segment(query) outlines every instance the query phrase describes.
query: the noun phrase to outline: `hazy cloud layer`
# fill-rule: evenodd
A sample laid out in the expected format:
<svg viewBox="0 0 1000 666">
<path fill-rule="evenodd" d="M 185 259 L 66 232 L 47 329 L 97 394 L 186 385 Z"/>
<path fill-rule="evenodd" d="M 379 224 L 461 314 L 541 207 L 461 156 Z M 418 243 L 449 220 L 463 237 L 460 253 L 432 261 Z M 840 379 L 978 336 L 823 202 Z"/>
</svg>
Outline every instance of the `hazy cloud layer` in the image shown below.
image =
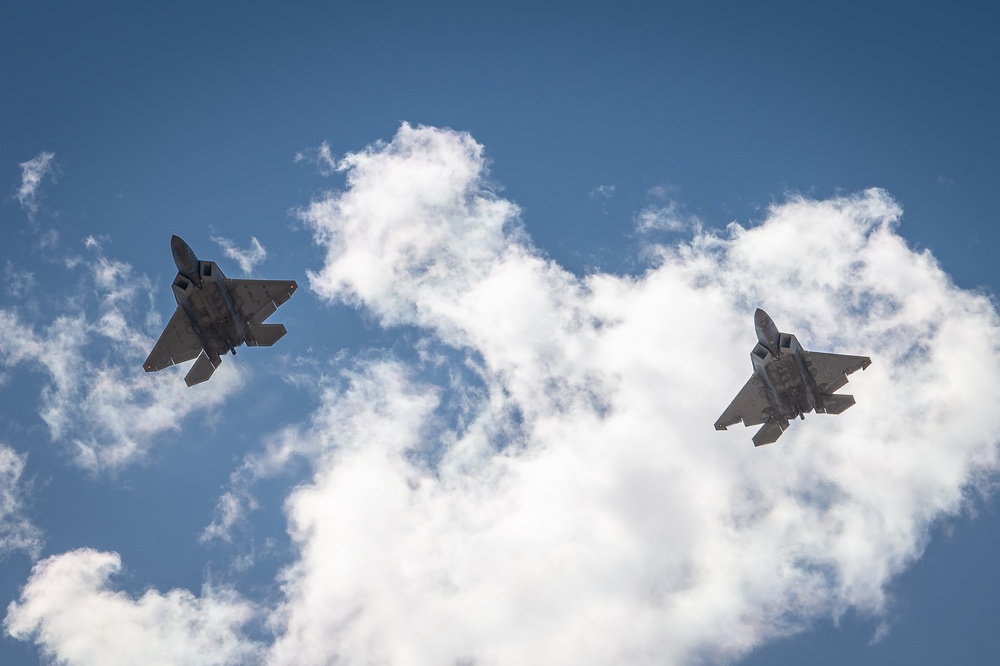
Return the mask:
<svg viewBox="0 0 1000 666">
<path fill-rule="evenodd" d="M 38 557 L 42 543 L 41 531 L 33 525 L 25 515 L 25 504 L 22 480 L 26 456 L 22 455 L 5 445 L 0 444 L 0 558 L 13 550 L 23 550 L 33 557 Z"/>
<path fill-rule="evenodd" d="M 15 195 L 19 203 L 32 217 L 38 212 L 38 199 L 43 179 L 54 171 L 56 166 L 54 152 L 42 152 L 30 160 L 20 163 L 22 174 L 22 179 Z"/>
<path fill-rule="evenodd" d="M 249 248 L 243 249 L 236 247 L 234 243 L 226 238 L 213 236 L 210 238 L 221 247 L 226 257 L 231 259 L 237 262 L 242 272 L 246 275 L 250 274 L 257 265 L 265 260 L 267 255 L 266 250 L 256 237 L 251 237 L 251 243 Z"/>
<path fill-rule="evenodd" d="M 97 251 L 87 258 L 74 258 L 70 271 L 80 279 L 80 294 L 70 304 L 44 308 L 42 314 L 9 307 L 0 309 L 0 367 L 43 370 L 48 380 L 41 393 L 39 411 L 54 441 L 66 445 L 77 464 L 92 471 L 113 470 L 141 459 L 161 432 L 177 428 L 184 417 L 196 410 L 211 409 L 225 400 L 241 383 L 233 364 L 224 364 L 213 378 L 212 387 L 201 386 L 188 389 L 178 375 L 181 369 L 169 369 L 153 374 L 142 373 L 141 364 L 162 328 L 160 314 L 147 310 L 152 286 L 145 276 L 136 274 L 130 265 L 104 257 Z"/>
<path fill-rule="evenodd" d="M 542 256 L 524 235 L 516 205 L 497 196 L 488 178 L 483 147 L 464 133 L 403 125 L 393 140 L 329 162 L 348 182 L 302 211 L 327 259 L 309 278 L 316 293 L 366 309 L 385 325 L 418 325 L 437 344 L 465 351 L 465 364 L 434 385 L 420 368 L 396 360 L 362 361 L 337 381 L 321 384 L 313 417 L 267 438 L 268 447 L 239 470 L 209 536 L 223 536 L 252 498 L 240 479 L 266 476 L 297 455 L 312 464 L 312 478 L 294 490 L 284 503 L 299 558 L 279 576 L 284 600 L 267 611 L 276 639 L 263 658 L 273 664 L 620 664 L 677 664 L 734 659 L 754 646 L 852 608 L 879 621 L 887 608 L 886 584 L 922 553 L 932 522 L 959 512 L 996 471 L 1000 417 L 1000 328 L 988 297 L 956 288 L 928 252 L 913 252 L 895 230 L 902 211 L 879 189 L 824 201 L 791 198 L 750 229 L 733 224 L 723 234 L 695 230 L 690 241 L 647 248 L 654 265 L 640 278 L 597 273 L 580 279 Z M 749 376 L 753 309 L 759 305 L 809 349 L 871 355 L 875 363 L 846 386 L 859 403 L 839 417 L 814 415 L 793 424 L 777 444 L 754 450 L 750 428 L 717 433 L 711 425 Z M 13 635 L 33 638 L 54 656 L 68 660 L 75 646 L 68 633 L 42 631 L 69 616 L 60 605 L 32 605 L 30 591 L 60 589 L 40 567 L 6 621 Z M 82 606 L 109 594 L 100 575 L 74 598 Z M 205 595 L 183 606 L 187 618 L 215 598 Z M 79 570 L 100 572 L 103 560 L 89 559 Z"/>
<path fill-rule="evenodd" d="M 76 665 L 193 664 L 217 665 L 249 663 L 258 651 L 257 645 L 241 636 L 240 629 L 254 615 L 251 606 L 231 592 L 206 588 L 199 598 L 184 590 L 172 590 L 164 595 L 150 589 L 137 599 L 113 588 L 108 579 L 122 569 L 118 554 L 81 549 L 48 558 L 36 564 L 19 600 L 9 605 L 4 627 L 8 634 L 21 640 L 34 639 L 48 657 L 61 664 Z"/>
</svg>

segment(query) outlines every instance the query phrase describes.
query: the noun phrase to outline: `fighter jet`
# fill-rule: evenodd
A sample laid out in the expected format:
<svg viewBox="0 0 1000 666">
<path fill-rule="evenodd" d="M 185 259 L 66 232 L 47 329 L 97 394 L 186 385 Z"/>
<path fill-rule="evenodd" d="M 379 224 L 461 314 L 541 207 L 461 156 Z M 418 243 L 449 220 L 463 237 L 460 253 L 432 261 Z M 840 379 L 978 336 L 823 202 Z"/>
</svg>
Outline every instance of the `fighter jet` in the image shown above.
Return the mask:
<svg viewBox="0 0 1000 666">
<path fill-rule="evenodd" d="M 872 363 L 870 357 L 854 356 L 805 351 L 793 335 L 779 332 L 768 314 L 758 307 L 754 319 L 758 343 L 750 353 L 754 374 L 714 425 L 717 430 L 724 430 L 742 420 L 745 426 L 765 424 L 752 438 L 755 447 L 775 442 L 788 427 L 790 419 L 797 417 L 804 419 L 804 414 L 813 410 L 817 413 L 840 414 L 856 402 L 853 396 L 833 393 L 848 382 L 847 375 L 859 369 L 864 369 Z"/>
<path fill-rule="evenodd" d="M 197 359 L 185 377 L 185 382 L 189 387 L 209 379 L 221 362 L 221 357 L 228 352 L 236 353 L 236 348 L 245 343 L 249 346 L 271 346 L 287 333 L 284 325 L 262 323 L 282 304 L 288 300 L 298 287 L 294 280 L 228 280 L 215 262 L 199 261 L 190 246 L 178 236 L 172 235 L 171 249 L 178 272 L 172 284 L 172 290 L 178 306 L 144 363 L 145 372 L 157 371 L 174 364 Z"/>
</svg>

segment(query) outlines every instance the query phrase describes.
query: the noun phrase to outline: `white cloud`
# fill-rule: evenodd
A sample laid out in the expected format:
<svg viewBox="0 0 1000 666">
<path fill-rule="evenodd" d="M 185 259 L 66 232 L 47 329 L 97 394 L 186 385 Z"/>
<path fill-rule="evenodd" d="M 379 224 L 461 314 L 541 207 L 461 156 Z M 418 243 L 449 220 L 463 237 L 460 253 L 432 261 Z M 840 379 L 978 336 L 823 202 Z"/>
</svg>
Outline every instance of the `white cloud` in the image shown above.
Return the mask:
<svg viewBox="0 0 1000 666">
<path fill-rule="evenodd" d="M 211 385 L 188 388 L 179 378 L 180 369 L 169 369 L 151 375 L 142 371 L 141 364 L 156 340 L 144 332 L 138 320 L 145 317 L 136 301 L 148 301 L 153 287 L 144 275 L 136 275 L 131 266 L 99 255 L 92 260 L 79 260 L 85 264 L 84 279 L 76 304 L 61 312 L 48 313 L 49 320 L 37 323 L 29 322 L 15 307 L 0 308 L 0 367 L 9 368 L 20 366 L 42 370 L 49 380 L 40 397 L 40 414 L 54 440 L 66 444 L 77 464 L 91 471 L 114 470 L 142 459 L 161 433 L 178 428 L 181 421 L 193 411 L 216 408 L 238 388 L 241 381 L 233 363 L 225 363 L 213 377 Z M 161 323 L 153 316 L 149 328 L 159 335 Z"/>
<path fill-rule="evenodd" d="M 5 291 L 11 296 L 23 298 L 29 296 L 32 291 L 37 287 L 37 281 L 33 272 L 17 268 L 16 269 L 12 261 L 8 260 L 5 265 L 4 269 Z"/>
<path fill-rule="evenodd" d="M 600 185 L 591 190 L 588 194 L 588 198 L 593 199 L 609 199 L 613 197 L 616 189 L 614 185 Z"/>
<path fill-rule="evenodd" d="M 105 236 L 96 237 L 93 235 L 87 235 L 83 241 L 83 243 L 86 249 L 99 251 L 103 249 L 103 245 L 109 238 Z"/>
<path fill-rule="evenodd" d="M 418 325 L 439 345 L 464 350 L 479 379 L 470 383 L 457 370 L 435 384 L 403 361 L 364 361 L 319 393 L 319 407 L 307 422 L 275 434 L 265 452 L 249 457 L 219 509 L 215 536 L 227 534 L 249 496 L 238 480 L 272 474 L 297 455 L 311 461 L 312 475 L 284 503 L 300 558 L 280 575 L 284 599 L 269 615 L 276 639 L 264 659 L 273 664 L 459 663 L 634 664 L 692 663 L 733 659 L 762 643 L 849 610 L 883 621 L 888 583 L 920 555 L 934 522 L 962 511 L 999 462 L 1000 322 L 987 296 L 958 289 L 927 252 L 913 252 L 896 232 L 900 208 L 878 189 L 822 202 L 800 198 L 773 207 L 756 228 L 731 225 L 724 235 L 696 229 L 689 241 L 649 248 L 655 264 L 640 278 L 597 273 L 580 279 L 535 252 L 523 234 L 517 206 L 498 197 L 487 179 L 483 148 L 464 133 L 403 125 L 393 140 L 339 160 L 348 186 L 301 211 L 328 256 L 310 284 L 320 296 L 365 307 L 386 325 Z M 847 385 L 859 404 L 839 417 L 810 415 L 771 446 L 753 449 L 750 428 L 717 433 L 711 425 L 749 376 L 753 310 L 760 305 L 808 348 L 871 355 L 875 364 Z M 36 606 L 30 628 L 67 616 L 62 606 Z M 55 658 L 69 659 L 71 644 L 35 634 Z M 105 597 L 101 584 L 83 588 L 78 604 Z"/>
<path fill-rule="evenodd" d="M 734 657 L 773 637 L 799 630 L 817 617 L 837 616 L 849 608 L 878 618 L 886 609 L 885 585 L 920 554 L 933 520 L 962 510 L 967 492 L 997 463 L 1000 385 L 997 316 L 986 296 L 957 289 L 928 253 L 913 252 L 895 232 L 900 208 L 878 189 L 826 201 L 795 199 L 774 207 L 758 228 L 731 227 L 724 236 L 698 231 L 690 242 L 652 248 L 659 263 L 640 279 L 598 273 L 581 280 L 533 252 L 519 231 L 517 206 L 498 198 L 486 180 L 483 149 L 464 133 L 403 126 L 393 141 L 340 160 L 349 188 L 318 201 L 302 213 L 328 254 L 324 267 L 309 278 L 317 294 L 367 307 L 385 323 L 421 325 L 445 343 L 481 354 L 490 391 L 479 407 L 490 423 L 502 409 L 519 414 L 511 441 L 469 434 L 440 442 L 442 459 L 435 470 L 422 469 L 408 453 L 428 426 L 412 405 L 426 388 L 393 388 L 368 399 L 379 411 L 343 408 L 362 439 L 320 458 L 313 486 L 299 490 L 287 503 L 303 560 L 288 572 L 287 630 L 275 648 L 276 661 L 345 659 L 348 664 L 408 655 L 415 663 L 477 660 L 487 663 L 676 663 L 707 655 Z M 840 417 L 813 416 L 793 427 L 776 446 L 754 450 L 749 429 L 717 434 L 711 424 L 749 376 L 753 308 L 759 305 L 810 348 L 872 355 L 875 365 L 850 383 L 859 405 Z M 345 425 L 334 420 L 301 441 L 310 451 Z M 395 434 L 363 437 L 374 424 Z M 333 611 L 329 623 L 316 617 L 320 607 Z"/>
<path fill-rule="evenodd" d="M 0 556 L 16 550 L 23 550 L 33 557 L 38 557 L 42 543 L 42 536 L 40 530 L 32 524 L 24 514 L 25 509 L 23 496 L 22 481 L 26 456 L 19 454 L 7 446 L 0 443 Z"/>
<path fill-rule="evenodd" d="M 335 171 L 337 167 L 337 161 L 328 143 L 324 141 L 317 149 L 301 151 L 296 152 L 294 159 L 294 163 L 305 162 L 315 164 L 322 175 L 329 175 Z"/>
<path fill-rule="evenodd" d="M 231 240 L 221 237 L 212 236 L 211 239 L 221 247 L 226 257 L 230 258 L 238 263 L 243 274 L 250 274 L 257 265 L 265 260 L 267 255 L 265 249 L 256 237 L 251 237 L 251 243 L 249 248 L 245 249 L 237 248 Z"/>
<path fill-rule="evenodd" d="M 682 205 L 672 200 L 668 200 L 664 203 L 652 204 L 645 207 L 636 215 L 636 229 L 641 233 L 653 231 L 669 231 L 676 232 L 691 229 L 697 229 L 701 227 L 701 221 L 697 216 L 685 211 Z"/>
<path fill-rule="evenodd" d="M 232 592 L 206 588 L 199 599 L 186 590 L 172 590 L 165 594 L 150 589 L 137 599 L 111 587 L 108 578 L 122 569 L 118 554 L 81 549 L 48 558 L 36 564 L 19 600 L 9 605 L 4 627 L 12 637 L 22 640 L 34 639 L 45 654 L 56 662 L 69 665 L 198 664 L 244 664 L 254 660 L 259 647 L 244 637 L 239 630 L 254 616 L 252 607 Z"/>
<path fill-rule="evenodd" d="M 20 163 L 22 174 L 22 180 L 15 196 L 20 204 L 32 217 L 37 213 L 39 192 L 45 176 L 54 173 L 56 167 L 54 152 L 42 152 L 30 160 Z"/>
</svg>

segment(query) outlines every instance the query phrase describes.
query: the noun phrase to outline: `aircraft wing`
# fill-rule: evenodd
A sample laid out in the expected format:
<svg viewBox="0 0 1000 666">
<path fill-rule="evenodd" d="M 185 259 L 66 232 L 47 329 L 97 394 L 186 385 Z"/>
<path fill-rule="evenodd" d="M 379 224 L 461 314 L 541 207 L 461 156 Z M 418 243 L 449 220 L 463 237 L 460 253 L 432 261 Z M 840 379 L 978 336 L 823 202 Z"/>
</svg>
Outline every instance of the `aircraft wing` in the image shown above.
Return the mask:
<svg viewBox="0 0 1000 666">
<path fill-rule="evenodd" d="M 202 342 L 193 331 L 187 316 L 179 306 L 173 314 L 149 355 L 144 363 L 144 369 L 148 372 L 160 370 L 174 364 L 179 363 L 196 358 L 201 352 L 203 348 Z"/>
<path fill-rule="evenodd" d="M 832 394 L 848 382 L 847 375 L 869 366 L 872 360 L 868 357 L 854 356 L 815 352 L 805 352 L 805 359 L 808 366 L 813 375 L 817 387 L 822 394 Z"/>
<path fill-rule="evenodd" d="M 772 413 L 772 409 L 766 397 L 764 385 L 759 376 L 754 373 L 729 406 L 719 418 L 715 424 L 716 430 L 725 430 L 728 426 L 737 424 L 742 420 L 745 426 L 756 425 L 767 422 Z"/>
<path fill-rule="evenodd" d="M 287 301 L 297 288 L 297 283 L 292 280 L 233 280 L 227 279 L 226 283 L 237 307 L 243 314 L 244 319 L 253 325 L 263 323 L 281 305 Z"/>
</svg>

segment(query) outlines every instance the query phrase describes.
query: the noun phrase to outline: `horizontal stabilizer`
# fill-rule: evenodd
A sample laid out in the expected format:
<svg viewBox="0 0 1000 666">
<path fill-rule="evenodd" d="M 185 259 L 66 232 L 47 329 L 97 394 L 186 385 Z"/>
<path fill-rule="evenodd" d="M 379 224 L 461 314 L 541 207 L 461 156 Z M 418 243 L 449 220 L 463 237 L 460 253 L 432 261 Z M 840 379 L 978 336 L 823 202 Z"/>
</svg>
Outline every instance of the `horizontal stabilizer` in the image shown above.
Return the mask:
<svg viewBox="0 0 1000 666">
<path fill-rule="evenodd" d="M 216 367 L 206 353 L 203 350 L 188 373 L 185 377 L 185 383 L 190 387 L 208 380 L 214 372 Z"/>
<path fill-rule="evenodd" d="M 788 426 L 788 421 L 779 421 L 771 417 L 760 430 L 756 433 L 752 439 L 755 447 L 757 447 L 775 442 L 781 435 Z"/>
<path fill-rule="evenodd" d="M 855 404 L 855 400 L 853 395 L 841 394 L 836 394 L 832 395 L 823 395 L 823 405 L 827 414 L 839 414 Z"/>
<path fill-rule="evenodd" d="M 271 346 L 284 336 L 287 332 L 284 324 L 258 324 L 250 327 L 252 336 L 248 336 L 247 346 L 263 346 L 267 347 Z"/>
</svg>

